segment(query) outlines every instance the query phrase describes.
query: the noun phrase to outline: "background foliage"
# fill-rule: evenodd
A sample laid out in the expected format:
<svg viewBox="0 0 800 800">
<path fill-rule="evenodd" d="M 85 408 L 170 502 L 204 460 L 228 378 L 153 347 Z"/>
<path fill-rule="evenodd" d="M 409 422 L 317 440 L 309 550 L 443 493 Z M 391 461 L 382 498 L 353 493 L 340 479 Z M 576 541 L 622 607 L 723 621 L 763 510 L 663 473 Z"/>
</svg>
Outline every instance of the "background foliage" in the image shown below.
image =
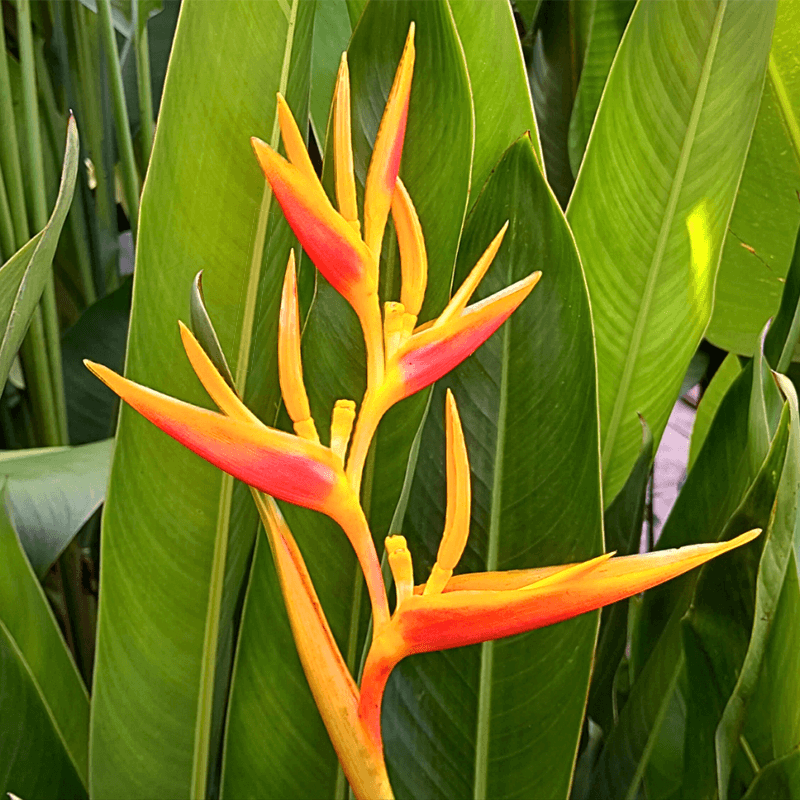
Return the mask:
<svg viewBox="0 0 800 800">
<path fill-rule="evenodd" d="M 23 797 L 346 798 L 348 789 L 302 675 L 274 572 L 248 489 L 200 460 L 125 408 L 81 366 L 86 356 L 170 395 L 211 407 L 179 347 L 176 320 L 190 321 L 192 280 L 202 269 L 205 303 L 244 400 L 265 423 L 283 425 L 275 359 L 279 289 L 289 249 L 297 245 L 249 150 L 252 134 L 279 147 L 274 92 L 284 94 L 308 139 L 313 161 L 330 189 L 329 105 L 341 52 L 347 48 L 352 81 L 355 166 L 359 192 L 408 24 L 416 21 L 418 54 L 401 175 L 418 207 L 428 247 L 431 277 L 421 322 L 436 316 L 489 240 L 508 218 L 510 229 L 480 297 L 541 268 L 543 281 L 514 317 L 475 355 L 429 391 L 402 403 L 384 419 L 366 472 L 364 501 L 378 548 L 389 531 L 409 537 L 421 580 L 433 562 L 444 517 L 444 391 L 451 387 L 459 402 L 472 466 L 474 526 L 460 570 L 512 569 L 723 539 L 758 525 L 765 533 L 747 548 L 638 598 L 515 639 L 408 659 L 388 686 L 383 722 L 390 775 L 398 798 L 800 798 L 800 589 L 798 585 L 800 448 L 794 353 L 800 331 L 800 70 L 796 55 L 798 0 L 517 0 L 245 0 L 211 4 L 194 0 L 2 0 L 0 83 L 0 434 L 4 504 L 0 518 L 0 715 L 19 722 L 0 731 L 0 789 Z M 345 301 L 301 258 L 299 283 L 304 319 L 303 355 L 314 414 L 325 421 L 334 400 L 363 393 L 359 330 Z M 339 644 L 357 676 L 368 631 L 368 611 L 352 551 L 334 524 L 309 511 L 285 507 Z M 652 531 L 652 463 L 674 403 L 692 386 L 700 399 L 685 485 L 656 542 Z M 399 271 L 396 237 L 390 229 L 381 258 L 381 299 L 396 299 Z"/>
</svg>

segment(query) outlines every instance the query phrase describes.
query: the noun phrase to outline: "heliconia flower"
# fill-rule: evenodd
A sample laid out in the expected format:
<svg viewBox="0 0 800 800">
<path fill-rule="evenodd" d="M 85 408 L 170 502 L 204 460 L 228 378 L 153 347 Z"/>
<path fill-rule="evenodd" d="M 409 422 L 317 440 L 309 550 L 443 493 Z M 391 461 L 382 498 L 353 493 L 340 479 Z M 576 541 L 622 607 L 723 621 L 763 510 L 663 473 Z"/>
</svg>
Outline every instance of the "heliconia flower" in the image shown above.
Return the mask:
<svg viewBox="0 0 800 800">
<path fill-rule="evenodd" d="M 414 27 L 412 23 L 376 139 L 366 179 L 364 209 L 364 239 L 360 236 L 351 140 L 349 76 L 345 54 L 342 59 L 337 81 L 333 120 L 335 184 L 339 212 L 332 205 L 315 173 L 298 127 L 284 99 L 278 95 L 278 119 L 287 159 L 275 152 L 269 145 L 254 137 L 251 141 L 257 158 L 290 226 L 313 263 L 331 285 L 346 298 L 358 316 L 364 333 L 368 356 L 368 383 L 373 386 L 380 382 L 384 369 L 383 338 L 377 292 L 380 250 L 397 179 L 405 133 L 414 60 Z"/>
<path fill-rule="evenodd" d="M 221 414 L 194 406 L 135 383 L 98 364 L 84 360 L 85 365 L 122 399 L 163 431 L 204 459 L 254 488 L 290 503 L 319 511 L 333 518 L 344 530 L 353 547 L 366 580 L 377 631 L 388 618 L 388 606 L 379 563 L 370 531 L 358 500 L 345 476 L 341 455 L 315 441 L 286 433 L 263 424 L 242 402 L 220 373 L 187 327 L 181 324 L 181 336 L 193 369 L 211 397 L 225 414 Z"/>
<path fill-rule="evenodd" d="M 386 541 L 388 558 L 397 589 L 397 606 L 390 622 L 374 640 L 366 659 L 360 693 L 359 717 L 375 748 L 381 747 L 380 714 L 383 692 L 389 675 L 398 662 L 409 655 L 458 647 L 518 634 L 555 623 L 624 599 L 686 572 L 722 554 L 753 540 L 761 532 L 754 529 L 726 542 L 689 546 L 673 550 L 616 558 L 612 552 L 582 563 L 539 569 L 450 576 L 466 542 L 469 520 L 462 507 L 453 507 L 454 503 L 468 504 L 469 469 L 463 467 L 467 456 L 455 403 L 449 394 L 447 404 L 448 500 L 447 521 L 443 540 L 428 584 L 413 588 L 411 557 L 402 536 L 389 536 Z"/>
<path fill-rule="evenodd" d="M 429 385 L 451 370 L 471 354 L 496 331 L 528 295 L 541 277 L 541 272 L 536 272 L 501 291 L 471 306 L 466 305 L 497 252 L 507 228 L 507 223 L 495 238 L 440 316 L 434 321 L 417 329 L 396 351 L 388 356 L 382 392 L 384 404 L 391 405 Z"/>
</svg>

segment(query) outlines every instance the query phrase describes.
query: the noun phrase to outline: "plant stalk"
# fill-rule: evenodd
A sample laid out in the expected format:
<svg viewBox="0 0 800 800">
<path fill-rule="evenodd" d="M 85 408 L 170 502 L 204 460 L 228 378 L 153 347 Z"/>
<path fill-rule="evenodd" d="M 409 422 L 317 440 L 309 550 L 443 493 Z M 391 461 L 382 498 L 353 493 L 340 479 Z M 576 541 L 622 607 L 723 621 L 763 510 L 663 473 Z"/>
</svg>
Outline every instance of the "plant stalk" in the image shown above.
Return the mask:
<svg viewBox="0 0 800 800">
<path fill-rule="evenodd" d="M 134 1 L 134 27 L 138 93 L 140 116 L 140 131 L 143 169 L 146 173 L 151 153 L 154 135 L 154 119 L 152 95 L 147 19 L 139 19 L 139 0 Z"/>
<path fill-rule="evenodd" d="M 131 229 L 135 242 L 137 233 L 140 183 L 136 167 L 124 92 L 115 32 L 113 27 L 110 0 L 98 0 L 98 9 L 101 32 L 111 84 L 116 132 L 120 154 L 123 185 Z"/>
<path fill-rule="evenodd" d="M 20 56 L 22 79 L 23 110 L 26 130 L 31 174 L 30 189 L 34 227 L 40 231 L 46 227 L 48 218 L 36 79 L 36 74 L 30 12 L 30 0 L 17 0 Z M 41 303 L 44 338 L 50 375 L 51 400 L 58 425 L 58 444 L 67 444 L 66 402 L 64 393 L 59 324 L 58 320 L 53 272 L 51 267 L 44 290 Z"/>
</svg>

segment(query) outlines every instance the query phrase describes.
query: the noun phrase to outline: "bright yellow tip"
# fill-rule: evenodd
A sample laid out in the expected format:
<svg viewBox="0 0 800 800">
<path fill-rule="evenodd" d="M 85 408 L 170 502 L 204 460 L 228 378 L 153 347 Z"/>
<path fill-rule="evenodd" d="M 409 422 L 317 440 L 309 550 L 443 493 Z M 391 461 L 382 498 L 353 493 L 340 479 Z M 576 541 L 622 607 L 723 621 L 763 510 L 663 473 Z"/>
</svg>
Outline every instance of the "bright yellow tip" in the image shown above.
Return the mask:
<svg viewBox="0 0 800 800">
<path fill-rule="evenodd" d="M 564 567 L 559 569 L 555 572 L 518 589 L 518 591 L 523 591 L 527 589 L 540 589 L 555 584 L 571 581 L 586 575 L 593 571 L 616 555 L 616 551 L 611 551 L 588 561 L 570 565 Z"/>
<path fill-rule="evenodd" d="M 446 460 L 447 482 L 447 506 L 444 532 L 437 554 L 437 560 L 424 591 L 426 595 L 440 593 L 444 588 L 463 553 L 469 533 L 471 500 L 470 469 L 463 431 L 452 391 L 448 388 L 446 404 L 446 431 L 447 447 Z"/>
<path fill-rule="evenodd" d="M 351 130 L 351 110 L 349 74 L 346 53 L 343 53 L 337 78 L 334 113 L 333 130 L 336 198 L 341 215 L 358 231 L 360 227 L 359 224 L 353 161 Z"/>
<path fill-rule="evenodd" d="M 279 124 L 285 149 L 290 163 L 298 169 L 309 179 L 316 181 L 317 177 L 306 148 L 305 142 L 288 105 L 282 95 L 278 92 L 277 97 Z"/>
<path fill-rule="evenodd" d="M 438 319 L 434 322 L 434 327 L 440 327 L 444 325 L 462 312 L 494 259 L 499 249 L 509 225 L 507 220 L 500 231 L 491 242 Z"/>
<path fill-rule="evenodd" d="M 381 245 L 399 170 L 407 119 L 408 107 L 415 56 L 414 39 L 414 23 L 412 22 L 377 135 L 369 167 L 365 186 L 364 217 L 365 243 L 373 255 L 376 266 L 380 255 Z"/>
<path fill-rule="evenodd" d="M 419 314 L 424 299 L 427 282 L 428 263 L 424 239 L 419 219 L 410 197 L 402 181 L 397 178 L 391 206 L 392 214 L 397 235 L 401 264 L 401 301 L 407 312 L 416 318 Z"/>
<path fill-rule="evenodd" d="M 407 548 L 406 538 L 399 535 L 386 537 L 385 543 L 388 561 L 395 582 L 397 602 L 397 608 L 409 597 L 413 594 L 413 567 L 410 553 Z"/>
<path fill-rule="evenodd" d="M 356 414 L 355 410 L 356 406 L 354 401 L 343 399 L 336 401 L 333 411 L 331 427 L 331 449 L 344 464 L 347 448 L 350 438 Z"/>
<path fill-rule="evenodd" d="M 261 425 L 260 421 L 245 405 L 224 379 L 187 326 L 183 322 L 179 321 L 180 334 L 185 350 L 193 369 L 204 387 L 221 411 L 230 417 L 252 424 Z"/>
<path fill-rule="evenodd" d="M 300 329 L 296 281 L 295 259 L 293 249 L 289 257 L 283 286 L 278 331 L 278 358 L 280 387 L 286 408 L 298 434 L 315 441 L 319 440 L 311 415 L 309 403 L 303 380 L 300 344 Z"/>
</svg>

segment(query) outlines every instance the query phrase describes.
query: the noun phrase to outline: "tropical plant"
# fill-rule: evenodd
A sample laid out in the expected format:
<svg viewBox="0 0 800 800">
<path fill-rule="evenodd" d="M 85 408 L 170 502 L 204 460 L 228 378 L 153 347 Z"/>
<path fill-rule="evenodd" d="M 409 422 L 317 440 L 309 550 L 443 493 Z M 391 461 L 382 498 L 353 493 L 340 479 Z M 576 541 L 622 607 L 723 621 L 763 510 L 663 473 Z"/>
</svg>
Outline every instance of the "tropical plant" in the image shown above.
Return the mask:
<svg viewBox="0 0 800 800">
<path fill-rule="evenodd" d="M 0 787 L 22 797 L 346 797 L 349 782 L 356 797 L 727 798 L 800 797 L 798 514 L 800 423 L 792 360 L 800 329 L 800 254 L 797 249 L 800 79 L 792 53 L 798 27 L 794 1 L 661 0 L 516 3 L 460 0 L 243 0 L 219 5 L 183 0 L 150 156 L 147 37 L 168 14 L 144 3 L 48 4 L 4 1 L 0 229 L 8 300 L 0 365 L 10 375 L 0 412 L 7 451 L 2 454 L 7 513 L 0 516 L 0 710 L 21 723 L 0 733 Z M 653 522 L 653 459 L 676 399 L 699 381 L 701 392 L 686 481 L 657 538 Z M 136 241 L 134 304 L 103 241 L 117 199 Z M 113 399 L 79 363 L 84 356 L 120 371 L 126 331 L 125 378 L 94 362 L 92 368 L 122 399 L 106 496 Z M 67 129 L 61 190 L 30 154 L 49 151 Z M 74 301 L 80 264 L 99 300 Z M 102 45 L 107 82 L 91 77 L 92 54 Z M 77 184 L 85 230 L 66 213 Z M 45 148 L 33 107 L 53 119 Z M 89 145 L 89 170 L 80 169 L 78 130 Z M 105 497 L 99 554 L 96 510 Z M 139 91 L 124 77 L 137 61 Z"/>
</svg>

